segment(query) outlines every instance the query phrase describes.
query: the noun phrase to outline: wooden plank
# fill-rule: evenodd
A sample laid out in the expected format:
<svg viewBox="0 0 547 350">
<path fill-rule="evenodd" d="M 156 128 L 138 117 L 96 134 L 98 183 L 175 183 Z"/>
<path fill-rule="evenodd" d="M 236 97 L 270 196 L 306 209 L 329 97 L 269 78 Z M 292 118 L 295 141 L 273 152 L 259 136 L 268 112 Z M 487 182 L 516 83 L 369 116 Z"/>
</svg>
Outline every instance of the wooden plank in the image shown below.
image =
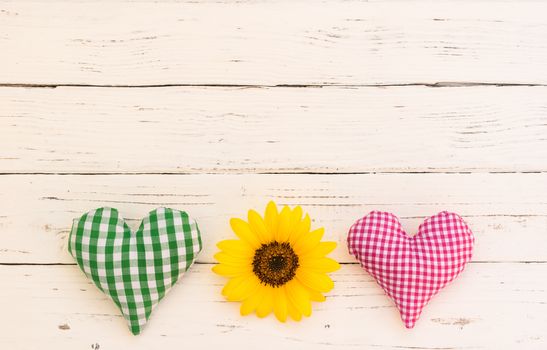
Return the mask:
<svg viewBox="0 0 547 350">
<path fill-rule="evenodd" d="M 317 6 L 315 2 L 221 2 L 217 3 L 179 2 L 128 3 L 124 1 L 55 3 L 2 2 L 0 6 L 0 22 L 2 29 L 0 40 L 0 82 L 11 84 L 93 84 L 116 85 L 183 84 L 390 84 L 456 82 L 519 83 L 547 84 L 547 24 L 543 15 L 547 12 L 547 4 L 543 2 L 504 3 L 494 2 L 459 2 L 457 6 L 449 2 L 414 1 L 397 3 L 396 7 L 390 2 L 356 2 L 330 1 Z"/>
<path fill-rule="evenodd" d="M 230 217 L 246 217 L 247 209 L 254 208 L 262 211 L 268 200 L 274 200 L 280 204 L 301 205 L 313 220 L 312 227 L 326 227 L 326 239 L 337 241 L 339 246 L 332 256 L 343 262 L 355 262 L 354 258 L 348 255 L 345 242 L 347 231 L 353 222 L 373 209 L 391 211 L 400 216 L 407 230 L 413 234 L 424 218 L 443 210 L 450 210 L 458 213 L 468 220 L 477 238 L 473 261 L 547 261 L 547 251 L 544 243 L 547 230 L 547 173 L 537 174 L 392 174 L 358 175 L 112 175 L 65 176 L 53 175 L 5 175 L 0 177 L 0 263 L 74 263 L 66 250 L 66 241 L 73 219 L 92 209 L 102 206 L 117 207 L 133 228 L 138 227 L 141 218 L 149 211 L 159 206 L 167 206 L 188 211 L 198 222 L 203 233 L 204 249 L 199 257 L 199 262 L 213 262 L 212 256 L 217 250 L 215 245 L 219 240 L 235 237 L 229 226 Z"/>
<path fill-rule="evenodd" d="M 346 89 L 342 88 L 179 88 L 154 89 L 69 88 L 43 89 L 0 88 L 0 172 L 9 173 L 59 172 L 116 173 L 137 172 L 158 173 L 355 172 L 390 172 L 547 171 L 547 87 L 482 87 L 448 88 L 408 87 Z"/>
<path fill-rule="evenodd" d="M 260 320 L 253 316 L 239 317 L 238 304 L 225 302 L 219 293 L 224 280 L 210 271 L 211 265 L 195 265 L 172 290 L 155 310 L 147 327 L 141 335 L 136 337 L 131 335 L 113 303 L 91 284 L 76 266 L 0 266 L 1 279 L 10 283 L 10 288 L 0 288 L 0 302 L 4 315 L 0 320 L 1 327 L 0 342 L 5 349 L 35 349 L 37 344 L 47 344 L 47 348 L 64 349 L 88 348 L 98 343 L 101 349 L 115 349 L 128 347 L 132 349 L 167 348 L 187 346 L 198 349 L 208 349 L 221 346 L 227 349 L 242 347 L 272 349 L 329 349 L 356 348 L 405 349 L 507 349 L 513 348 L 543 349 L 547 338 L 545 326 L 547 322 L 547 280 L 538 277 L 547 275 L 547 264 L 504 263 L 500 264 L 470 264 L 459 278 L 440 293 L 425 309 L 415 328 L 409 331 L 404 328 L 396 309 L 370 277 L 356 265 L 344 265 L 341 270 L 334 274 L 335 288 L 328 296 L 326 302 L 314 305 L 312 317 L 299 322 L 278 323 L 273 316 Z"/>
</svg>

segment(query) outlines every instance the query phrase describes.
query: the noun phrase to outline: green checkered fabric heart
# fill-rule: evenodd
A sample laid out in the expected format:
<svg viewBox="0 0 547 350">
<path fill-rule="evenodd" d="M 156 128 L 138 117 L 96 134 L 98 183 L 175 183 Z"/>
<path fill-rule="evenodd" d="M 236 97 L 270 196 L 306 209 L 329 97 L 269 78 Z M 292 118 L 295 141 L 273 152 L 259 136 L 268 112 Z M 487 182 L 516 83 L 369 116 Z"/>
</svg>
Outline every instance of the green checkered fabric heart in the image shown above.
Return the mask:
<svg viewBox="0 0 547 350">
<path fill-rule="evenodd" d="M 153 309 L 195 260 L 202 247 L 200 233 L 196 222 L 184 212 L 167 208 L 159 208 L 150 212 L 142 221 L 138 230 L 134 234 L 116 209 L 104 207 L 88 212 L 74 222 L 69 238 L 68 249 L 84 273 L 91 278 L 97 287 L 111 298 L 121 311 L 127 321 L 132 334 L 139 334 L 148 320 Z"/>
</svg>

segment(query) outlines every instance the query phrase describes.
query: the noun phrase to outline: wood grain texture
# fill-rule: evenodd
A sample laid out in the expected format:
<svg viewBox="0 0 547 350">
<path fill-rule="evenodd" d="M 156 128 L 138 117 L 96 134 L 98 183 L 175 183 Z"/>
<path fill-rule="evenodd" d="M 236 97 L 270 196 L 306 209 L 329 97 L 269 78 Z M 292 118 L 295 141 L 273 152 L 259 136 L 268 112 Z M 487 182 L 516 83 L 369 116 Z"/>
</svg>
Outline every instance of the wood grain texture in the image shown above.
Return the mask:
<svg viewBox="0 0 547 350">
<path fill-rule="evenodd" d="M 398 312 L 377 284 L 357 265 L 345 265 L 333 275 L 336 287 L 324 303 L 314 304 L 312 317 L 297 323 L 280 324 L 271 316 L 261 321 L 254 316 L 240 317 L 237 303 L 226 303 L 219 294 L 224 280 L 210 271 L 211 265 L 194 265 L 158 306 L 141 336 L 132 336 L 114 304 L 89 282 L 77 266 L 0 266 L 0 278 L 10 281 L 11 288 L 0 288 L 0 307 L 11 312 L 1 318 L 10 320 L 3 325 L 2 343 L 6 349 L 27 349 L 29 344 L 42 344 L 49 349 L 85 349 L 98 343 L 101 349 L 116 349 L 123 348 L 140 349 L 182 347 L 197 349 L 225 348 L 302 349 L 512 349 L 543 349 L 546 337 L 547 309 L 546 280 L 536 278 L 547 274 L 547 264 L 469 264 L 461 276 L 434 298 L 426 308 L 414 329 L 406 330 L 399 318 Z M 18 309 L 10 308 L 9 304 L 21 305 Z"/>
<path fill-rule="evenodd" d="M 0 51 L 2 55 L 0 69 L 0 84 L 90 84 L 102 85 L 233 84 L 273 85 L 294 84 L 432 84 L 440 82 L 547 84 L 547 41 L 545 16 L 547 5 L 543 2 L 500 3 L 496 2 L 439 2 L 423 1 L 401 2 L 355 2 L 329 1 L 317 6 L 315 2 L 265 2 L 175 3 L 171 2 L 137 3 L 111 1 L 107 2 L 50 2 L 45 7 L 42 3 L 2 2 L 0 6 Z"/>
<path fill-rule="evenodd" d="M 167 206 L 186 211 L 198 221 L 203 234 L 204 248 L 198 262 L 213 262 L 212 256 L 217 250 L 215 244 L 222 239 L 235 238 L 228 224 L 231 217 L 246 217 L 248 209 L 254 208 L 262 212 L 268 200 L 274 200 L 281 204 L 301 205 L 313 220 L 313 227 L 326 227 L 326 239 L 337 241 L 339 245 L 333 256 L 343 262 L 355 262 L 354 258 L 348 255 L 345 242 L 349 225 L 373 209 L 392 211 L 402 218 L 408 233 L 414 233 L 424 218 L 445 209 L 457 212 L 468 221 L 477 238 L 473 260 L 484 262 L 547 261 L 547 250 L 544 243 L 547 224 L 547 174 L 426 174 L 313 175 L 141 175 L 75 176 L 3 175 L 0 184 L 0 263 L 74 263 L 66 251 L 66 241 L 73 219 L 96 207 L 109 206 L 117 208 L 133 227 L 137 228 L 142 217 L 158 206 Z"/>
<path fill-rule="evenodd" d="M 341 349 L 546 349 L 547 338 L 547 106 L 547 2 L 483 1 L 290 1 L 81 1 L 29 2 L 0 0 L 0 278 L 5 282 L 0 289 L 0 349 L 19 350 L 54 349 L 176 349 L 180 348 Z M 224 280 L 211 272 L 216 241 L 232 236 L 228 222 L 231 217 L 244 217 L 249 208 L 262 209 L 271 198 L 281 204 L 300 205 L 313 217 L 313 227 L 326 227 L 326 238 L 340 243 L 332 255 L 344 264 L 334 276 L 336 286 L 324 304 L 315 305 L 313 317 L 300 323 L 279 324 L 272 318 L 239 317 L 238 304 L 225 302 L 219 293 Z M 161 205 L 186 210 L 199 221 L 205 244 L 198 261 L 153 313 L 152 320 L 142 336 L 131 336 L 114 305 L 85 278 L 65 249 L 72 219 L 95 207 L 115 206 L 134 228 L 147 212 Z M 397 213 L 407 230 L 414 233 L 424 218 L 445 209 L 461 213 L 477 237 L 473 260 L 462 275 L 431 302 L 414 330 L 405 330 L 392 303 L 346 251 L 345 236 L 351 223 L 374 208 Z"/>
<path fill-rule="evenodd" d="M 0 88 L 0 156 L 0 172 L 9 173 L 57 172 L 116 173 L 138 172 L 167 173 L 348 172 L 406 172 L 547 171 L 547 87 L 478 87 L 444 88 L 412 87 L 368 88 L 211 88 L 180 87 L 155 89 L 69 88 L 43 89 Z"/>
</svg>

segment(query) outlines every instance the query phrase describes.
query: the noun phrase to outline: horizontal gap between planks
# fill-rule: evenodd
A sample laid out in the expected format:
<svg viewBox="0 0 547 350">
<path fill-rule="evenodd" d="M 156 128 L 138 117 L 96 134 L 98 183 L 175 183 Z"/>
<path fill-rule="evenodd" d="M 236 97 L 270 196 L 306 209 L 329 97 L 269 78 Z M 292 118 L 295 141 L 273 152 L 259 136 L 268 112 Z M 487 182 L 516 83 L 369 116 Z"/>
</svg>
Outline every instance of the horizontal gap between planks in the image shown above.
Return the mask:
<svg viewBox="0 0 547 350">
<path fill-rule="evenodd" d="M 546 264 L 547 261 L 535 260 L 512 260 L 507 261 L 470 261 L 469 264 Z M 0 266 L 74 266 L 78 264 L 74 263 L 31 263 L 0 263 Z M 194 264 L 201 265 L 215 265 L 218 263 L 212 262 L 194 262 Z M 355 262 L 339 262 L 340 265 L 359 265 L 359 263 Z"/>
<path fill-rule="evenodd" d="M 221 84 L 209 83 L 195 84 L 179 83 L 157 84 L 143 84 L 139 85 L 121 84 L 96 84 L 62 83 L 39 84 L 25 83 L 0 83 L 0 87 L 23 88 L 50 88 L 52 89 L 60 87 L 97 88 L 158 88 L 181 87 L 231 88 L 325 88 L 329 87 L 340 88 L 362 88 L 366 87 L 370 88 L 379 87 L 377 88 L 394 87 L 415 87 L 419 86 L 424 87 L 440 88 L 447 87 L 473 87 L 482 86 L 505 87 L 547 87 L 547 84 L 537 83 L 518 83 L 496 82 L 449 82 L 438 82 L 428 83 L 424 82 L 410 83 L 363 84 L 332 84 L 328 83 L 318 84 L 243 84 Z"/>
<path fill-rule="evenodd" d="M 59 175 L 64 176 L 87 176 L 91 175 L 104 176 L 135 175 L 226 175 L 363 175 L 386 174 L 412 175 L 419 174 L 508 174 L 542 174 L 547 173 L 547 170 L 500 171 L 479 170 L 464 170 L 460 171 L 456 170 L 452 171 L 441 170 L 437 171 L 433 170 L 423 171 L 363 171 L 349 172 L 345 171 L 337 172 L 305 171 L 274 171 L 268 172 L 236 171 L 229 169 L 222 169 L 218 171 L 172 172 L 0 172 L 0 176 L 5 175 L 13 176 L 14 175 L 50 175 L 55 176 Z"/>
</svg>

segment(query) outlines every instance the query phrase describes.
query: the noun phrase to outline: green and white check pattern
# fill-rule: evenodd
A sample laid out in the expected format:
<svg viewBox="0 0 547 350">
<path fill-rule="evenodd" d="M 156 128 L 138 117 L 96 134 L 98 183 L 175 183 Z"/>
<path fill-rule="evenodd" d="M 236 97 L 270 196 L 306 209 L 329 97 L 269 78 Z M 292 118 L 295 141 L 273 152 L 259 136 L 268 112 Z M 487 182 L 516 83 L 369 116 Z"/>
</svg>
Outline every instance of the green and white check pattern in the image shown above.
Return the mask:
<svg viewBox="0 0 547 350">
<path fill-rule="evenodd" d="M 119 308 L 127 321 L 132 334 L 139 334 L 148 320 L 153 309 L 195 260 L 202 247 L 201 236 L 196 222 L 184 212 L 167 208 L 159 208 L 150 212 L 148 216 L 143 219 L 137 232 L 133 233 L 116 209 L 104 207 L 86 213 L 79 219 L 75 220 L 69 237 L 68 249 L 84 273 L 91 278 L 97 287 L 110 297 Z"/>
</svg>

